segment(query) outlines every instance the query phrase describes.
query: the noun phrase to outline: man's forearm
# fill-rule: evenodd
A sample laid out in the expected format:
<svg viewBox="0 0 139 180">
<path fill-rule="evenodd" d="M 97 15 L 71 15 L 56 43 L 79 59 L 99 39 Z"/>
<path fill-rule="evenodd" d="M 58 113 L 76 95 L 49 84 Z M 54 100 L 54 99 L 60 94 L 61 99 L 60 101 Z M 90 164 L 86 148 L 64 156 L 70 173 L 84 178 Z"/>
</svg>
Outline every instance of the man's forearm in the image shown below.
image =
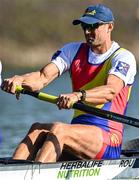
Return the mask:
<svg viewBox="0 0 139 180">
<path fill-rule="evenodd" d="M 106 103 L 110 101 L 114 98 L 116 94 L 114 89 L 112 87 L 105 85 L 107 86 L 103 85 L 105 86 L 99 86 L 101 87 L 94 88 L 90 90 L 87 90 L 86 93 L 86 99 L 85 101 L 95 104 L 102 104 Z"/>
<path fill-rule="evenodd" d="M 39 71 L 29 73 L 22 75 L 16 75 L 10 78 L 4 80 L 1 86 L 2 90 L 3 90 L 7 92 L 15 94 L 17 85 L 18 86 L 21 86 L 31 91 L 38 91 L 44 87 L 45 86 L 46 86 L 53 80 L 58 76 L 59 71 L 55 64 L 51 63 L 47 65 Z"/>
<path fill-rule="evenodd" d="M 88 90 L 84 91 L 86 92 L 85 99 L 85 101 L 91 103 L 95 105 L 102 104 L 103 104 L 110 101 L 115 97 L 116 93 L 114 89 L 110 86 L 106 85 L 102 86 L 101 86 Z M 80 92 L 76 92 L 76 94 L 78 97 L 78 99 L 81 99 L 82 93 Z"/>
<path fill-rule="evenodd" d="M 25 86 L 27 83 L 30 87 L 30 90 L 34 91 L 39 90 L 46 86 L 58 76 L 58 70 L 56 66 L 52 63 L 49 64 L 44 67 L 39 71 L 28 73 L 21 76 L 23 79 L 22 85 Z"/>
</svg>

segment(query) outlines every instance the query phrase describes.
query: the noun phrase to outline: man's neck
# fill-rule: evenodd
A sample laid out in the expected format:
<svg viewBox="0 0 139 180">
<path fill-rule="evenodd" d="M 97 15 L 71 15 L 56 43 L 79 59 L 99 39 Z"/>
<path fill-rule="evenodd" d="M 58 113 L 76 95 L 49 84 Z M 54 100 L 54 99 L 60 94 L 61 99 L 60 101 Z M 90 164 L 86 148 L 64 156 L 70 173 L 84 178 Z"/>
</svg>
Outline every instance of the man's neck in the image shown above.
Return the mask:
<svg viewBox="0 0 139 180">
<path fill-rule="evenodd" d="M 103 54 L 108 51 L 111 47 L 112 43 L 111 39 L 109 42 L 108 40 L 106 44 L 106 41 L 104 44 L 98 45 L 95 46 L 94 44 L 91 48 L 91 49 L 94 53 L 99 54 Z"/>
</svg>

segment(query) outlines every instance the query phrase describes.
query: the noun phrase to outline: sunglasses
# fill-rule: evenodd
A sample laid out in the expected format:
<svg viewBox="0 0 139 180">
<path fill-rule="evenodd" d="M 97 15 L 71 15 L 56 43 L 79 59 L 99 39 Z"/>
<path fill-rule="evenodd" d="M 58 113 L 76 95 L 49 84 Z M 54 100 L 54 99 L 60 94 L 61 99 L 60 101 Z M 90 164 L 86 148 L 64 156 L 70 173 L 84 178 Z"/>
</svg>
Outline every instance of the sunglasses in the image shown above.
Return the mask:
<svg viewBox="0 0 139 180">
<path fill-rule="evenodd" d="M 107 23 L 99 23 L 91 24 L 81 23 L 81 26 L 83 30 L 89 30 L 89 31 L 97 29 L 99 26 L 106 24 L 109 24 Z"/>
</svg>

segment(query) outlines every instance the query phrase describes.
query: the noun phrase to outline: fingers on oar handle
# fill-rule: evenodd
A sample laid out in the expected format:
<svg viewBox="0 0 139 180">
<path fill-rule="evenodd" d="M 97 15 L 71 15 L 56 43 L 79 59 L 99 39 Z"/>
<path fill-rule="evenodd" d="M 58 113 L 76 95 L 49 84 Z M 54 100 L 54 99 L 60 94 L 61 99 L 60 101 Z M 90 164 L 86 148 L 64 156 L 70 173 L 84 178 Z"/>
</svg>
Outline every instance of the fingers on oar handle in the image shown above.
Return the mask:
<svg viewBox="0 0 139 180">
<path fill-rule="evenodd" d="M 23 90 L 22 86 L 16 86 L 16 91 L 17 93 L 21 93 Z"/>
</svg>

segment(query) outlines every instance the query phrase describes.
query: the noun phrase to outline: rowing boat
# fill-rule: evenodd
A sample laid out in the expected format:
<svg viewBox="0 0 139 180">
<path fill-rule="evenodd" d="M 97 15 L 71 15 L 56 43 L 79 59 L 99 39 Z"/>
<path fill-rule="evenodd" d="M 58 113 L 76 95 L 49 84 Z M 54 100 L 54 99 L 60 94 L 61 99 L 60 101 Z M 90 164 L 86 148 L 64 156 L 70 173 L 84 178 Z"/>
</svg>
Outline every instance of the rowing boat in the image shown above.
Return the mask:
<svg viewBox="0 0 139 180">
<path fill-rule="evenodd" d="M 40 163 L 32 161 L 24 160 L 14 160 L 10 157 L 0 158 L 0 180 L 12 180 L 10 179 L 19 180 L 44 180 L 48 179 L 57 180 L 99 180 L 120 179 L 139 179 L 139 139 L 135 139 L 128 141 L 123 144 L 122 149 L 121 157 L 120 159 L 112 160 L 81 160 L 67 161 L 63 161 L 55 163 Z"/>
<path fill-rule="evenodd" d="M 133 156 L 135 157 L 124 157 L 120 159 L 116 160 L 86 160 L 80 161 L 82 160 L 74 161 L 68 161 L 53 163 L 44 163 L 42 164 L 29 161 L 15 160 L 11 160 L 11 158 L 1 158 L 0 161 L 0 180 L 9 180 L 14 179 L 27 180 L 44 180 L 48 179 L 57 180 L 93 180 L 98 180 L 119 179 L 139 179 L 139 156 L 137 157 Z"/>
<path fill-rule="evenodd" d="M 33 161 L 23 160 L 14 160 L 10 157 L 0 158 L 0 180 L 12 180 L 10 179 L 19 180 L 44 180 L 48 179 L 57 180 L 96 180 L 123 179 L 139 179 L 139 139 L 134 139 L 129 141 L 128 141 L 123 144 L 122 149 L 121 158 L 116 160 L 81 160 L 67 161 L 63 161 L 55 163 L 38 163 Z"/>
<path fill-rule="evenodd" d="M 123 148 L 120 159 L 114 160 L 82 160 L 66 161 L 54 163 L 38 163 L 33 161 L 19 160 L 14 160 L 10 157 L 2 158 L 0 158 L 0 180 L 9 180 L 14 179 L 14 180 L 18 179 L 23 180 L 44 180 L 48 179 L 57 180 L 99 180 L 120 179 L 139 179 L 139 152 L 138 148 L 139 143 L 139 139 L 135 139 L 125 143 L 122 148 Z"/>
</svg>

